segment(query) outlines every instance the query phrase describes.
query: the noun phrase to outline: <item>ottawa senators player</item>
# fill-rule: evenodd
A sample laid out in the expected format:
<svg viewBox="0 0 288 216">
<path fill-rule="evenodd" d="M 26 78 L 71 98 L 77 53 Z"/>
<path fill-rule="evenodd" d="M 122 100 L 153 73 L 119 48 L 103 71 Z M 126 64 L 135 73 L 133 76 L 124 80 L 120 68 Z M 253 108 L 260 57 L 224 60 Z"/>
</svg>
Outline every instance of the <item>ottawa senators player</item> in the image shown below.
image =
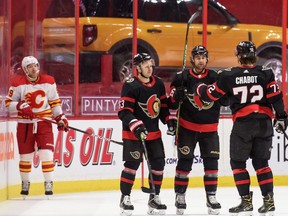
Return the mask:
<svg viewBox="0 0 288 216">
<path fill-rule="evenodd" d="M 164 83 L 157 77 L 152 75 L 153 71 L 153 61 L 148 53 L 138 53 L 133 60 L 133 64 L 136 68 L 137 72 L 137 76 L 131 78 L 124 83 L 122 90 L 118 115 L 122 122 L 123 128 L 122 136 L 123 142 L 123 152 L 124 168 L 121 174 L 120 187 L 122 195 L 120 203 L 121 215 L 131 215 L 134 208 L 130 200 L 130 195 L 134 182 L 136 173 L 142 160 L 143 151 L 141 141 L 141 136 L 146 139 L 145 143 L 147 148 L 149 161 L 151 164 L 153 178 L 155 186 L 155 194 L 150 194 L 148 205 L 148 214 L 164 214 L 166 209 L 166 205 L 162 204 L 160 200 L 159 195 L 163 177 L 163 172 L 165 163 L 164 160 L 165 156 L 164 152 L 164 148 L 159 127 L 159 118 L 163 124 L 168 124 L 168 129 L 167 134 L 171 135 L 175 135 L 176 122 L 176 118 L 171 116 L 168 109 L 166 93 Z"/>
<path fill-rule="evenodd" d="M 236 215 L 243 212 L 247 215 L 252 215 L 253 208 L 252 199 L 252 191 L 250 191 L 250 179 L 249 174 L 246 168 L 246 162 L 250 157 L 252 160 L 252 164 L 255 170 L 263 198 L 264 203 L 257 211 L 262 215 L 274 215 L 275 208 L 274 204 L 273 185 L 273 176 L 272 171 L 268 164 L 271 155 L 273 131 L 272 122 L 273 108 L 276 116 L 274 123 L 277 132 L 282 132 L 286 130 L 287 124 L 287 116 L 284 110 L 283 97 L 278 85 L 275 80 L 273 72 L 270 68 L 266 69 L 261 66 L 255 66 L 256 60 L 256 48 L 253 42 L 249 41 L 241 41 L 236 47 L 235 54 L 240 65 L 237 67 L 228 68 L 221 73 L 218 81 L 211 85 L 201 84 L 197 84 L 194 98 L 200 108 L 204 101 L 209 102 L 216 101 L 224 95 L 229 97 L 234 122 L 230 138 L 230 163 L 238 192 L 241 197 L 241 204 L 228 210 L 231 214 Z"/>
<path fill-rule="evenodd" d="M 18 122 L 17 129 L 17 136 L 18 148 L 20 156 L 19 169 L 22 182 L 22 187 L 21 194 L 24 198 L 29 194 L 30 182 L 29 174 L 30 175 L 34 151 L 36 150 L 40 160 L 42 161 L 42 170 L 45 181 L 44 183 L 45 195 L 52 195 L 53 179 L 54 164 L 53 160 L 54 142 L 51 123 L 37 119 L 37 116 L 49 119 L 52 117 L 57 121 L 58 126 L 58 130 L 68 130 L 68 122 L 62 111 L 61 102 L 56 89 L 56 85 L 53 77 L 39 73 L 40 67 L 38 60 L 32 56 L 25 56 L 22 61 L 22 68 L 25 74 L 21 75 L 17 75 L 12 79 L 8 94 L 5 101 L 5 104 L 10 113 L 17 113 Z M 35 150 L 35 141 L 37 143 L 37 147 Z"/>
<path fill-rule="evenodd" d="M 199 108 L 194 102 L 192 93 L 194 85 L 199 82 L 210 84 L 214 83 L 218 78 L 218 73 L 212 70 L 206 68 L 208 61 L 208 50 L 203 46 L 195 46 L 192 50 L 190 60 L 192 68 L 177 73 L 171 84 L 171 91 L 170 96 L 168 99 L 169 108 L 177 110 L 181 102 L 179 113 L 179 127 L 176 139 L 178 152 L 178 158 L 175 175 L 174 188 L 176 194 L 175 205 L 177 209 L 175 214 L 182 215 L 186 207 L 185 194 L 188 186 L 189 180 L 188 176 L 192 168 L 194 156 L 194 152 L 197 142 L 199 145 L 200 151 L 204 166 L 204 176 L 203 178 L 207 201 L 206 204 L 207 205 L 209 214 L 219 214 L 219 210 L 221 206 L 216 199 L 216 194 L 218 179 L 219 140 L 218 134 L 217 130 L 220 112 L 220 102 L 207 103 L 200 111 Z"/>
</svg>

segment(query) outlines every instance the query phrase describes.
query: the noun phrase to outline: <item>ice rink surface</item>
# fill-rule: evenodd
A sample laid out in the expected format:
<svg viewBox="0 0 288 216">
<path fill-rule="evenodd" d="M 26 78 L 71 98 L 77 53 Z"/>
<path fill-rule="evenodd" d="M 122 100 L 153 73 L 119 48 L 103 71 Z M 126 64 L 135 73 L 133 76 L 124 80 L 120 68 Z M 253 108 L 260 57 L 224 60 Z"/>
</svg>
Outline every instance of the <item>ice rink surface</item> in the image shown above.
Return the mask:
<svg viewBox="0 0 288 216">
<path fill-rule="evenodd" d="M 120 191 L 102 191 L 100 192 L 57 194 L 53 195 L 49 200 L 44 196 L 28 196 L 25 201 L 21 198 L 17 198 L 5 201 L 0 203 L 0 215 L 3 216 L 104 216 L 115 216 L 119 215 L 119 209 Z M 188 188 L 186 195 L 187 208 L 184 215 L 197 216 L 207 215 L 206 201 L 204 188 Z M 221 203 L 222 207 L 219 215 L 229 215 L 228 210 L 231 207 L 238 205 L 241 202 L 235 187 L 219 187 L 217 194 L 217 200 Z M 288 187 L 280 186 L 276 186 L 274 192 L 275 196 L 275 205 L 276 207 L 275 216 L 288 216 Z M 148 195 L 139 190 L 133 190 L 131 194 L 131 200 L 135 210 L 134 209 L 133 216 L 146 216 Z M 175 195 L 173 189 L 162 189 L 160 196 L 163 203 L 167 205 L 166 215 L 176 215 L 174 204 Z M 254 215 L 259 215 L 257 210 L 262 204 L 262 196 L 261 196 L 259 187 L 252 187 L 251 189 L 254 193 L 253 197 Z"/>
</svg>

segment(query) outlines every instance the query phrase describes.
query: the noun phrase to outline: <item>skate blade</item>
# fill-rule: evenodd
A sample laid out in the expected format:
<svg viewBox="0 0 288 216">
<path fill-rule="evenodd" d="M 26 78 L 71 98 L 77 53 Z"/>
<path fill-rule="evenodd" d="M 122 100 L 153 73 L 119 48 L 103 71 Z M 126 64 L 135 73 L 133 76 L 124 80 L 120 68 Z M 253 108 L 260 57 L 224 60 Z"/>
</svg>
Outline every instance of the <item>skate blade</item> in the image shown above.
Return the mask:
<svg viewBox="0 0 288 216">
<path fill-rule="evenodd" d="M 127 210 L 121 209 L 120 215 L 123 216 L 131 216 L 133 211 L 134 210 Z"/>
<path fill-rule="evenodd" d="M 52 195 L 46 195 L 46 199 L 49 200 L 52 198 Z"/>
<path fill-rule="evenodd" d="M 274 212 L 273 210 L 273 212 L 261 213 L 258 214 L 261 216 L 274 216 L 275 215 Z"/>
<path fill-rule="evenodd" d="M 253 212 L 252 211 L 249 211 L 245 212 L 234 213 L 230 213 L 229 212 L 230 216 L 253 216 Z"/>
<path fill-rule="evenodd" d="M 28 195 L 22 195 L 23 200 L 26 200 L 27 196 Z"/>
<path fill-rule="evenodd" d="M 154 208 L 150 208 L 150 206 L 147 212 L 148 215 L 165 215 L 165 210 L 159 210 Z"/>
<path fill-rule="evenodd" d="M 211 215 L 219 215 L 220 213 L 220 209 L 216 209 L 208 208 L 208 214 Z"/>
<path fill-rule="evenodd" d="M 183 215 L 184 214 L 184 210 L 186 209 L 176 209 L 176 215 Z"/>
</svg>

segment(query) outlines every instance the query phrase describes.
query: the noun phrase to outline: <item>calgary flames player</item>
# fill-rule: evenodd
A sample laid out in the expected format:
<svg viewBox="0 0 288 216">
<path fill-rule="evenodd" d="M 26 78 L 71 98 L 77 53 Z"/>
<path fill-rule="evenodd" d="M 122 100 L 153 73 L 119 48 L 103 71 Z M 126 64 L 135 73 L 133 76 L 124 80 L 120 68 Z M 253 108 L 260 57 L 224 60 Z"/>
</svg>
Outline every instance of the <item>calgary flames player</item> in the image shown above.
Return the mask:
<svg viewBox="0 0 288 216">
<path fill-rule="evenodd" d="M 68 131 L 68 123 L 67 119 L 63 113 L 61 106 L 61 102 L 58 94 L 54 78 L 45 74 L 40 74 L 40 66 L 38 60 L 32 56 L 25 56 L 22 61 L 22 68 L 25 74 L 17 75 L 12 79 L 8 94 L 6 97 L 5 104 L 8 109 L 9 113 L 17 113 L 18 124 L 17 125 L 17 136 L 18 148 L 20 156 L 19 169 L 22 182 L 22 189 L 20 194 L 25 198 L 29 194 L 30 182 L 29 176 L 31 171 L 33 156 L 36 150 L 42 165 L 42 170 L 44 178 L 44 183 L 45 195 L 53 195 L 53 178 L 54 164 L 53 159 L 54 145 L 54 141 L 52 129 L 52 123 L 38 119 L 38 117 L 50 119 L 54 118 L 57 123 L 59 131 Z"/>
</svg>

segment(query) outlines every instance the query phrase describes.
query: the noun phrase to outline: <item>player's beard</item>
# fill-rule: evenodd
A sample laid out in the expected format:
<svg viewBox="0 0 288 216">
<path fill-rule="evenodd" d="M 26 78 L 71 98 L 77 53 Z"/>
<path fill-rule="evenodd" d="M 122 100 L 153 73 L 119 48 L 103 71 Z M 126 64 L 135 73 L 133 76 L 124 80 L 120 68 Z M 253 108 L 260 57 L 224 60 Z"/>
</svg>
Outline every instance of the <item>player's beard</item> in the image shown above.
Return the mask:
<svg viewBox="0 0 288 216">
<path fill-rule="evenodd" d="M 37 80 L 37 79 L 39 75 L 40 71 L 39 68 L 33 75 L 32 77 L 28 72 L 26 75 L 28 80 L 32 82 Z"/>
<path fill-rule="evenodd" d="M 195 65 L 194 72 L 198 74 L 199 74 L 203 73 L 205 69 L 207 64 L 203 63 L 198 63 L 200 64 Z"/>
</svg>

